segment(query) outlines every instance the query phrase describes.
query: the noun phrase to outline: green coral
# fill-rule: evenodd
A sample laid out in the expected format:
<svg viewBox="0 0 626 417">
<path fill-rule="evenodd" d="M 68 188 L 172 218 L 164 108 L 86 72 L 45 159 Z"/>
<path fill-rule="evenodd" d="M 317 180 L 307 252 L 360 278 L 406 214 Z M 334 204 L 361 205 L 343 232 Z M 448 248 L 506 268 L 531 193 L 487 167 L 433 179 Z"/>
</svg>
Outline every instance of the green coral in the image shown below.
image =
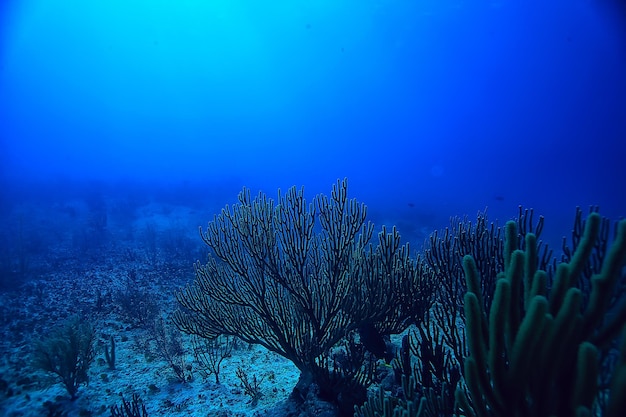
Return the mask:
<svg viewBox="0 0 626 417">
<path fill-rule="evenodd" d="M 361 407 L 355 407 L 355 417 L 426 417 L 428 415 L 427 405 L 428 407 L 426 395 L 419 398 L 416 392 L 417 385 L 414 376 L 407 377 L 403 374 L 402 381 L 403 394 L 401 398 L 390 397 L 385 394 L 384 388 L 380 387 L 378 395 L 370 396 L 367 401 Z"/>
<path fill-rule="evenodd" d="M 34 366 L 45 371 L 56 375 L 66 388 L 72 399 L 75 399 L 80 385 L 88 381 L 88 370 L 95 357 L 94 349 L 95 333 L 91 324 L 81 320 L 77 315 L 67 320 L 60 326 L 52 330 L 47 337 L 34 343 Z"/>
<path fill-rule="evenodd" d="M 577 285 L 600 232 L 602 219 L 598 213 L 591 213 L 587 219 L 583 235 L 570 262 L 558 264 L 551 288 L 547 286 L 547 272 L 537 269 L 537 240 L 531 232 L 525 236 L 523 249 L 518 248 L 518 235 L 516 222 L 508 222 L 506 226 L 505 271 L 498 280 L 491 309 L 488 313 L 484 311 L 480 297 L 480 277 L 473 258 L 469 255 L 463 259 L 468 290 L 465 296 L 466 333 L 470 353 L 464 362 L 466 389 L 457 389 L 457 400 L 462 413 L 471 416 L 589 416 L 598 390 L 599 360 L 600 352 L 623 329 L 626 316 L 626 304 L 609 321 L 605 316 L 626 259 L 626 219 L 618 222 L 616 236 L 605 258 L 600 272 L 592 277 L 589 298 L 585 300 L 583 292 Z M 626 390 L 625 342 L 621 343 L 621 360 L 614 373 L 612 393 Z M 615 416 L 624 414 L 624 396 L 612 395 L 609 404 L 609 414 Z"/>
</svg>

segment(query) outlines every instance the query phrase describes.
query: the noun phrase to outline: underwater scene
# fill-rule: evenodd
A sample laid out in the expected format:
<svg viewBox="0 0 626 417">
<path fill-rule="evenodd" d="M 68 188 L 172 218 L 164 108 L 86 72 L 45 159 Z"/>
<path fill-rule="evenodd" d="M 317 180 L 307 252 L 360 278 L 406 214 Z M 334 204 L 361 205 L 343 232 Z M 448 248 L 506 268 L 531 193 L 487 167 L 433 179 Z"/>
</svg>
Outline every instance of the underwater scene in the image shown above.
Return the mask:
<svg viewBox="0 0 626 417">
<path fill-rule="evenodd" d="M 626 417 L 626 1 L 614 0 L 5 0 L 0 3 L 0 417 L 105 417 L 188 416 L 249 417 L 572 417 Z"/>
</svg>

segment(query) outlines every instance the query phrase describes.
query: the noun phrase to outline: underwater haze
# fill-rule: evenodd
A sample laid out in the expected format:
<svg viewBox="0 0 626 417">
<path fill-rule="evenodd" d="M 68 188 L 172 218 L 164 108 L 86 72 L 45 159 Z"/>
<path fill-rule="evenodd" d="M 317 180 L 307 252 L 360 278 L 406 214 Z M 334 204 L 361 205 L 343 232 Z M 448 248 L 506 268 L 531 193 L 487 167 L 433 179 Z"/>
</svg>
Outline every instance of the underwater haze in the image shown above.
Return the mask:
<svg viewBox="0 0 626 417">
<path fill-rule="evenodd" d="M 434 399 L 433 387 L 453 394 L 467 353 L 462 295 L 485 310 L 513 246 L 504 243 L 504 222 L 515 219 L 526 271 L 535 269 L 531 232 L 539 233 L 536 280 L 510 286 L 511 310 L 544 306 L 534 300 L 553 292 L 557 310 L 565 293 L 550 289 L 553 281 L 581 287 L 564 301 L 576 325 L 555 317 L 577 331 L 581 320 L 574 303 L 606 307 L 613 331 L 624 315 L 616 312 L 626 291 L 626 270 L 616 254 L 624 251 L 626 204 L 626 0 L 0 0 L 0 417 L 123 415 L 120 400 L 146 405 L 149 415 L 246 417 L 312 415 L 324 417 L 352 417 L 354 406 L 364 405 L 367 392 L 408 392 L 397 385 L 428 355 L 448 370 L 427 372 L 457 380 L 416 385 L 414 392 Z M 607 406 L 607 378 L 620 363 L 604 356 L 601 377 L 579 378 L 563 402 L 546 401 L 563 411 L 581 398 Z M 370 247 L 362 242 L 368 231 L 356 204 L 347 215 L 343 204 L 314 197 L 342 189 L 347 178 L 347 195 L 366 205 L 367 219 L 374 223 Z M 512 318 L 484 310 L 470 316 L 495 317 L 520 358 L 540 349 L 518 348 Z M 464 269 L 470 271 L 468 253 L 478 257 L 483 295 L 467 298 Z M 252 196 L 289 197 L 258 211 L 235 205 L 244 186 Z M 577 347 L 558 331 L 531 332 L 552 346 Z M 569 371 L 555 383 L 532 370 L 534 381 L 558 391 L 575 373 Z M 316 216 L 299 206 L 291 187 L 301 187 Z M 581 238 L 585 218 L 598 225 L 599 237 Z M 574 270 L 586 279 L 573 280 L 557 262 L 572 260 Z M 577 355 L 557 350 L 560 359 L 549 366 L 548 374 Z M 307 366 L 339 381 L 324 387 Z M 216 312 L 205 324 L 181 313 Z M 617 347 L 617 339 L 597 330 L 596 339 Z M 189 334 L 194 325 L 204 330 L 202 344 Z M 418 331 L 424 346 L 406 347 Z M 503 366 L 508 352 L 488 356 Z M 585 390 L 602 380 L 601 389 L 590 396 Z M 615 288 L 611 296 L 603 283 L 609 275 Z M 581 346 L 581 362 L 595 353 Z M 531 303 L 512 298 L 536 294 Z M 288 336 L 263 334 L 281 328 Z M 252 301 L 245 297 L 256 290 L 262 295 Z M 531 392 L 507 387 L 499 392 Z"/>
<path fill-rule="evenodd" d="M 228 184 L 232 201 L 242 184 L 274 195 L 278 187 L 305 186 L 310 195 L 328 191 L 337 178 L 349 178 L 351 194 L 378 211 L 431 214 L 445 221 L 452 215 L 473 214 L 488 207 L 492 217 L 514 217 L 520 204 L 543 213 L 571 213 L 575 206 L 599 205 L 609 217 L 624 213 L 626 113 L 626 40 L 622 10 L 608 1 L 486 1 L 432 0 L 284 1 L 26 0 L 8 2 L 2 9 L 0 96 L 3 182 L 11 187 L 52 188 L 67 181 L 91 181 L 119 184 Z"/>
</svg>

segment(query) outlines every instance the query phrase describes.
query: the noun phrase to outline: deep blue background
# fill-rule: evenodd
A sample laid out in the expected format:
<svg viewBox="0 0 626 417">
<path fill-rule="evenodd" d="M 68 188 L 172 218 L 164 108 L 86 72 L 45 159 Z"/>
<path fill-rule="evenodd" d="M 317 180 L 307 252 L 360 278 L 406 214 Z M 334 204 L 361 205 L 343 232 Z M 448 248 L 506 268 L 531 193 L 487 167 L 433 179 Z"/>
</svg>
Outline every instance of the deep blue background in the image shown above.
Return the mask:
<svg viewBox="0 0 626 417">
<path fill-rule="evenodd" d="M 309 196 L 328 191 L 337 178 L 349 177 L 351 195 L 368 204 L 374 220 L 427 230 L 445 226 L 450 215 L 471 215 L 488 207 L 490 218 L 510 219 L 521 203 L 546 215 L 549 228 L 559 236 L 568 232 L 575 206 L 600 205 L 602 213 L 613 218 L 626 215 L 626 34 L 622 10 L 604 1 L 319 0 L 170 0 L 28 0 L 5 2 L 0 11 L 0 158 L 4 205 L 9 205 L 28 195 L 64 194 L 69 184 L 104 187 L 112 193 L 152 189 L 178 190 L 181 200 L 207 195 L 233 203 L 242 185 L 274 195 L 277 187 L 304 186 Z"/>
</svg>

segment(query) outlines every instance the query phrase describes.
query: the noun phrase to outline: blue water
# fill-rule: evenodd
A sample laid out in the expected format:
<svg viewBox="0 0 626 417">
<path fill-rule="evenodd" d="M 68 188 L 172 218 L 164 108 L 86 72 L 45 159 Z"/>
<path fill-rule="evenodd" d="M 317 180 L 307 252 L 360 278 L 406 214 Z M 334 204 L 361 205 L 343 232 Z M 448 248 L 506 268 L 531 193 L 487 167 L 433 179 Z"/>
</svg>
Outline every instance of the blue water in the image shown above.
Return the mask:
<svg viewBox="0 0 626 417">
<path fill-rule="evenodd" d="M 0 35 L 0 134 L 3 205 L 11 205 L 28 194 L 63 194 L 69 184 L 100 184 L 121 192 L 168 187 L 179 192 L 220 189 L 220 204 L 236 201 L 236 194 L 243 185 L 275 195 L 276 189 L 304 185 L 309 196 L 329 191 L 337 178 L 348 177 L 352 196 L 367 204 L 374 219 L 430 229 L 445 226 L 452 215 L 471 215 L 488 207 L 489 218 L 505 220 L 516 216 L 520 204 L 544 214 L 558 236 L 568 232 L 575 206 L 599 205 L 603 214 L 615 219 L 626 214 L 626 33 L 623 9 L 610 0 L 549 1 L 371 0 L 198 1 L 114 0 L 15 0 L 3 2 Z"/>
<path fill-rule="evenodd" d="M 329 193 L 338 179 L 349 178 L 349 195 L 366 204 L 375 227 L 395 225 L 415 255 L 432 231 L 446 227 L 453 215 L 474 219 L 479 210 L 500 225 L 518 215 L 520 205 L 546 217 L 543 238 L 559 258 L 562 236 L 571 236 L 575 207 L 593 207 L 612 220 L 626 216 L 626 1 L 613 0 L 0 0 L 0 358 L 0 416 L 60 415 L 63 408 L 71 416 L 101 414 L 120 400 L 119 393 L 141 392 L 151 413 L 177 401 L 182 413 L 204 415 L 234 404 L 252 415 L 234 375 L 224 376 L 224 398 L 209 398 L 199 378 L 182 388 L 146 355 L 149 346 L 136 341 L 142 330 L 128 318 L 134 300 L 148 300 L 156 306 L 150 314 L 166 316 L 176 307 L 174 292 L 193 280 L 193 262 L 208 255 L 196 231 L 228 204 L 234 204 L 242 187 L 276 196 L 277 190 L 304 186 L 309 200 L 319 193 Z M 31 347 L 65 317 L 78 313 L 94 318 L 98 331 L 98 361 L 92 365 L 90 385 L 80 387 L 78 400 L 68 403 L 62 385 L 45 388 L 33 366 Z M 113 336 L 118 340 L 120 372 L 108 371 L 101 353 Z M 286 397 L 295 384 L 283 381 L 278 362 L 266 355 L 264 364 L 250 373 L 271 370 Z"/>
</svg>

